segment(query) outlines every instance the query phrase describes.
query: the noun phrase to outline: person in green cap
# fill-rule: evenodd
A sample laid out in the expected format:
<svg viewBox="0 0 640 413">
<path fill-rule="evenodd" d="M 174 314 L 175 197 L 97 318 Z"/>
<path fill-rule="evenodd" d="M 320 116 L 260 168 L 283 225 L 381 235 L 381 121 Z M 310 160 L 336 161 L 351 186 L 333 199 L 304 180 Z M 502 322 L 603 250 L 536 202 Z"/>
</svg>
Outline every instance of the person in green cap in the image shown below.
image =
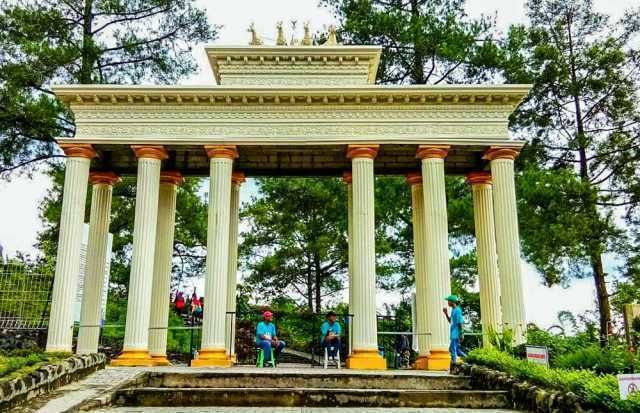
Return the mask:
<svg viewBox="0 0 640 413">
<path fill-rule="evenodd" d="M 463 340 L 463 327 L 464 321 L 459 298 L 455 295 L 450 295 L 445 298 L 448 304 L 448 307 L 452 307 L 450 316 L 447 308 L 443 308 L 443 312 L 447 320 L 450 324 L 450 342 L 449 351 L 451 355 L 451 367 L 455 366 L 457 361 L 457 357 L 466 357 L 466 355 L 461 348 L 461 343 Z"/>
</svg>

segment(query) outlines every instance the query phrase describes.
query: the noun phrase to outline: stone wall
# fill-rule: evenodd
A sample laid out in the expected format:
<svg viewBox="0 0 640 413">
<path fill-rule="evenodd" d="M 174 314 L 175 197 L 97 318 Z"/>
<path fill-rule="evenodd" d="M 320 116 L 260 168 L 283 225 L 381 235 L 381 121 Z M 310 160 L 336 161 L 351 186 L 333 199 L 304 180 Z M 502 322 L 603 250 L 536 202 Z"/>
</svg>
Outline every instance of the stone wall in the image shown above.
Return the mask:
<svg viewBox="0 0 640 413">
<path fill-rule="evenodd" d="M 25 377 L 16 379 L 0 384 L 0 411 L 5 411 L 12 407 L 58 388 L 98 370 L 104 368 L 106 360 L 105 354 L 92 354 L 88 355 L 75 355 L 66 359 L 53 364 L 44 366 Z"/>
<path fill-rule="evenodd" d="M 572 412 L 578 413 L 595 412 L 584 405 L 583 400 L 575 394 L 570 392 L 563 392 L 544 388 L 525 381 L 521 381 L 503 372 L 492 370 L 487 367 L 465 364 L 457 367 L 457 373 L 471 377 L 471 386 L 476 389 L 495 390 L 508 390 L 514 408 L 525 410 L 530 412 L 543 413 Z"/>
</svg>

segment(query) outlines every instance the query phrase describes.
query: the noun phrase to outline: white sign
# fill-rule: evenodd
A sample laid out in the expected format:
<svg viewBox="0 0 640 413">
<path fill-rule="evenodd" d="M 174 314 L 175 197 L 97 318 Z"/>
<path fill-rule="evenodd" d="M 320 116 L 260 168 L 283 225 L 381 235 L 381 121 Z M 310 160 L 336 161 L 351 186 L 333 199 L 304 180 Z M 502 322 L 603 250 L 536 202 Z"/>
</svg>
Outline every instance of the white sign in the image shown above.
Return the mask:
<svg viewBox="0 0 640 413">
<path fill-rule="evenodd" d="M 537 364 L 543 365 L 547 367 L 549 366 L 549 356 L 547 347 L 541 346 L 526 346 L 526 356 L 528 361 Z"/>
<path fill-rule="evenodd" d="M 85 223 L 83 226 L 83 235 L 80 253 L 80 272 L 78 278 L 78 283 L 76 291 L 76 297 L 74 305 L 74 320 L 79 323 L 80 319 L 81 307 L 84 287 L 84 281 L 86 273 L 87 253 L 87 249 L 89 229 L 89 225 Z M 105 320 L 106 312 L 107 295 L 109 286 L 110 267 L 112 247 L 113 238 L 113 234 L 109 233 L 107 243 L 107 250 L 105 266 L 105 270 L 103 288 L 101 295 L 101 320 Z"/>
<path fill-rule="evenodd" d="M 617 376 L 619 385 L 620 397 L 622 400 L 626 400 L 631 394 L 640 392 L 640 374 L 623 374 Z"/>
</svg>

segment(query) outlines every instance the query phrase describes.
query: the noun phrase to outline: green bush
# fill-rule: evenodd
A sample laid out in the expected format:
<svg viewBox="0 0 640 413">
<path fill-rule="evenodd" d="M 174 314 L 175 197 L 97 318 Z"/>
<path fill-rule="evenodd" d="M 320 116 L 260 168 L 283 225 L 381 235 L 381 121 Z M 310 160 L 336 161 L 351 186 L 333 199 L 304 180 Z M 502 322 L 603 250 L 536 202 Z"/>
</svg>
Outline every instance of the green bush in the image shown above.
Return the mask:
<svg viewBox="0 0 640 413">
<path fill-rule="evenodd" d="M 474 364 L 483 365 L 493 369 L 505 372 L 518 379 L 532 383 L 551 389 L 567 392 L 573 392 L 595 409 L 612 412 L 625 413 L 640 412 L 640 394 L 625 400 L 620 399 L 616 376 L 610 375 L 599 375 L 593 372 L 585 370 L 571 370 L 556 368 L 549 368 L 518 359 L 497 350 L 480 348 L 470 352 L 466 361 Z"/>
<path fill-rule="evenodd" d="M 30 373 L 45 365 L 50 364 L 70 356 L 70 353 L 33 353 L 26 355 L 9 355 L 5 353 L 0 354 L 0 383 L 19 377 L 28 375 Z"/>
<path fill-rule="evenodd" d="M 620 346 L 603 349 L 598 345 L 592 345 L 585 348 L 572 352 L 558 356 L 554 360 L 553 367 L 568 369 L 580 369 L 591 370 L 598 374 L 610 374 L 633 373 L 635 365 L 637 361 L 633 353 Z"/>
</svg>

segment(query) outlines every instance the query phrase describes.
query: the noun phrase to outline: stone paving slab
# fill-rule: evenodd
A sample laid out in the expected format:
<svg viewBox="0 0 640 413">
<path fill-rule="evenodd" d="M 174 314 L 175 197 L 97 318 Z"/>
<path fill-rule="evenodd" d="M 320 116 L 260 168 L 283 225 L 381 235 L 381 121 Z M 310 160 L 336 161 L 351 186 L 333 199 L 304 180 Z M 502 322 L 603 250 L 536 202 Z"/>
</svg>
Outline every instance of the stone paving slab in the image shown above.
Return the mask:
<svg viewBox="0 0 640 413">
<path fill-rule="evenodd" d="M 448 408 L 312 408 L 298 407 L 294 408 L 280 407 L 273 408 L 239 407 L 203 407 L 189 408 L 151 407 L 147 408 L 125 407 L 113 408 L 92 411 L 96 413 L 524 413 L 513 410 L 495 409 L 470 409 Z"/>
<path fill-rule="evenodd" d="M 10 411 L 13 413 L 47 413 L 73 411 L 75 407 L 86 401 L 99 397 L 134 379 L 138 375 L 143 374 L 143 370 L 136 368 L 111 368 L 109 367 L 98 371 L 88 376 L 84 379 L 59 388 L 47 395 L 47 397 L 34 399 L 32 402 L 17 407 Z"/>
</svg>

